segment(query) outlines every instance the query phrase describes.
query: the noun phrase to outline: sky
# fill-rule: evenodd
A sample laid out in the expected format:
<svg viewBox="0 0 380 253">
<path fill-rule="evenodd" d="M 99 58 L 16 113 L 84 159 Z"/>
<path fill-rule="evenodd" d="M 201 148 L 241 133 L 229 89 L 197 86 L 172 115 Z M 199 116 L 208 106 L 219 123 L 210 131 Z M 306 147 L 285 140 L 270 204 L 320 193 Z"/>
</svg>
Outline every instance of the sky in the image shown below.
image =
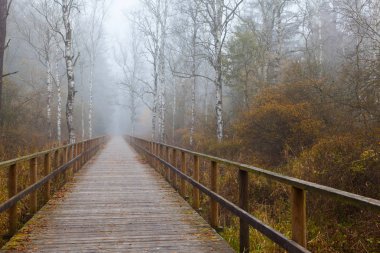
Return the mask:
<svg viewBox="0 0 380 253">
<path fill-rule="evenodd" d="M 110 8 L 108 12 L 107 18 L 105 26 L 106 33 L 107 33 L 110 39 L 118 40 L 118 38 L 122 38 L 128 34 L 128 21 L 125 15 L 128 15 L 128 11 L 133 11 L 131 10 L 136 9 L 139 4 L 139 0 L 112 0 Z"/>
</svg>

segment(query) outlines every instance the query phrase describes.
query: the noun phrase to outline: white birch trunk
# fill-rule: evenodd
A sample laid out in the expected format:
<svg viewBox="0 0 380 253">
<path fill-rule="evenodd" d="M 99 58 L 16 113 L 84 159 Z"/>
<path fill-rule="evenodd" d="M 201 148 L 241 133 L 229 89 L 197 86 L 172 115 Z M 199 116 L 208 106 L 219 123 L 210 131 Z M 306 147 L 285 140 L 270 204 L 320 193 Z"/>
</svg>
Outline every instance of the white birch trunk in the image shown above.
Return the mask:
<svg viewBox="0 0 380 253">
<path fill-rule="evenodd" d="M 85 138 L 85 133 L 84 118 L 84 106 L 83 99 L 82 97 L 81 106 L 81 120 L 82 136 L 82 142 Z"/>
<path fill-rule="evenodd" d="M 62 139 L 61 134 L 61 129 L 62 101 L 61 88 L 59 72 L 59 62 L 60 56 L 59 58 L 60 49 L 58 40 L 56 40 L 56 50 L 55 69 L 56 82 L 57 94 L 57 138 L 58 144 L 61 144 Z"/>
<path fill-rule="evenodd" d="M 69 15 L 71 10 L 70 4 L 68 0 L 62 0 L 62 6 L 63 22 L 65 29 L 65 41 L 64 39 L 65 47 L 65 56 L 66 68 L 68 84 L 68 93 L 66 107 L 66 111 L 67 125 L 69 137 L 69 143 L 75 143 L 75 135 L 73 121 L 74 106 L 75 88 L 74 71 L 73 56 L 72 33 L 71 23 Z"/>
<path fill-rule="evenodd" d="M 190 135 L 189 142 L 190 146 L 193 146 L 193 140 L 195 125 L 195 117 L 196 89 L 197 85 L 196 68 L 197 61 L 196 56 L 197 51 L 196 42 L 198 34 L 198 19 L 197 21 L 198 13 L 198 9 L 197 11 L 198 6 L 196 5 L 193 11 L 194 11 L 193 15 L 192 16 L 193 27 L 192 42 L 192 79 L 193 83 L 192 84 L 191 105 L 191 118 Z"/>
<path fill-rule="evenodd" d="M 176 82 L 174 82 L 174 92 L 173 103 L 173 107 L 172 112 L 173 110 L 172 119 L 172 142 L 174 145 L 175 135 L 175 129 L 176 123 L 175 125 L 176 111 L 176 98 L 177 100 L 176 93 Z"/>
<path fill-rule="evenodd" d="M 89 97 L 90 95 L 89 104 L 89 112 L 88 116 L 89 132 L 89 138 L 92 139 L 92 134 L 93 130 L 92 127 L 93 105 L 93 91 L 94 73 L 93 75 L 94 69 L 94 58 L 95 57 L 91 56 L 90 65 L 90 71 L 89 90 Z"/>
<path fill-rule="evenodd" d="M 47 80 L 46 79 L 47 83 L 47 117 L 48 131 L 48 135 L 49 143 L 52 139 L 52 127 L 51 110 L 52 92 L 52 75 L 50 59 L 48 54 L 50 54 L 47 52 L 46 62 Z"/>
<path fill-rule="evenodd" d="M 223 0 L 217 0 L 215 6 L 216 10 L 215 11 L 215 17 L 214 38 L 215 48 L 214 57 L 215 81 L 214 81 L 216 89 L 216 104 L 215 108 L 216 114 L 217 134 L 217 138 L 218 142 L 221 142 L 223 138 L 223 112 L 222 89 L 222 55 L 221 57 L 222 51 L 222 26 L 223 4 Z"/>
<path fill-rule="evenodd" d="M 166 33 L 166 21 L 167 17 L 168 5 L 167 0 L 164 0 L 163 15 L 160 15 L 161 35 L 159 54 L 159 75 L 160 97 L 160 142 L 166 143 L 166 133 L 165 129 L 166 117 L 166 76 L 165 56 L 166 38 L 167 34 Z M 159 3 L 159 7 L 161 10 L 160 1 Z"/>
</svg>

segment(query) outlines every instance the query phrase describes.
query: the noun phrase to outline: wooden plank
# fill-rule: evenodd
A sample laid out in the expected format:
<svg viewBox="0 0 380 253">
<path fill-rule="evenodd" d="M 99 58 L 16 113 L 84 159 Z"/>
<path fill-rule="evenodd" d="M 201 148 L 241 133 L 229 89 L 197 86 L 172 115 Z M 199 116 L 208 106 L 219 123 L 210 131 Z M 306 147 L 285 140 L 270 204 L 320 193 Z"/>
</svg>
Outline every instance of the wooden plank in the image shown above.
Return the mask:
<svg viewBox="0 0 380 253">
<path fill-rule="evenodd" d="M 227 244 L 188 204 L 165 180 L 164 178 L 147 164 L 142 162 L 137 153 L 120 138 L 115 138 L 109 142 L 103 151 L 75 175 L 75 179 L 71 181 L 43 207 L 27 225 L 2 249 L 6 252 L 18 249 L 24 252 L 97 252 L 101 251 L 118 252 L 234 252 Z"/>
</svg>

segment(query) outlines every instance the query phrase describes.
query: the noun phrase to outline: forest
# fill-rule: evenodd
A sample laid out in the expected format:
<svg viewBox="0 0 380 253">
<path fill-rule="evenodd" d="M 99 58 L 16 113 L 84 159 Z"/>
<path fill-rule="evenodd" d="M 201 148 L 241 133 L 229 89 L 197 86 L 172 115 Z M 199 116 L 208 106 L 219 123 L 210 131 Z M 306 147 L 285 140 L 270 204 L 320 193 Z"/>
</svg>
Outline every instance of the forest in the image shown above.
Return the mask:
<svg viewBox="0 0 380 253">
<path fill-rule="evenodd" d="M 380 0 L 374 0 L 107 0 L 0 0 L 0 162 L 48 148 L 105 135 L 130 135 L 165 143 L 255 166 L 290 176 L 380 200 Z M 311 194 L 308 198 L 308 248 L 313 252 L 377 252 L 380 248 L 380 215 L 345 204 L 338 204 Z M 289 233 L 287 189 L 279 187 L 264 179 L 253 179 L 249 205 L 253 214 L 285 234 Z M 225 213 L 221 235 L 237 249 L 238 233 L 238 221 Z M 257 232 L 253 231 L 251 252 L 280 252 L 280 250 Z M 233 191 L 236 187 L 236 178 L 227 171 L 223 175 L 221 190 L 224 195 L 234 198 Z"/>
</svg>

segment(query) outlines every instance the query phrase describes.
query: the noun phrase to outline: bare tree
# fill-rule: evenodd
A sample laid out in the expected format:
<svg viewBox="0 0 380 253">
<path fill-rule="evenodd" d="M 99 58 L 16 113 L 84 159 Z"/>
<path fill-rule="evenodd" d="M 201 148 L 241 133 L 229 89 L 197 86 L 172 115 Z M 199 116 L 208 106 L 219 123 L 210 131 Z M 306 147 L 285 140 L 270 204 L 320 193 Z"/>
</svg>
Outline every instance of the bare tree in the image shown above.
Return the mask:
<svg viewBox="0 0 380 253">
<path fill-rule="evenodd" d="M 54 10 L 51 3 L 46 1 L 34 1 L 31 6 L 35 12 L 29 12 L 28 18 L 24 24 L 17 22 L 18 29 L 23 38 L 37 54 L 37 58 L 46 70 L 46 75 L 47 99 L 46 107 L 48 131 L 48 138 L 50 142 L 52 139 L 52 103 L 53 91 L 52 56 L 52 50 L 55 32 L 51 28 L 46 22 L 44 18 L 49 18 L 50 20 L 54 20 Z M 34 15 L 36 11 L 38 15 Z"/>
<path fill-rule="evenodd" d="M 11 7 L 12 0 L 9 1 L 9 4 L 7 0 L 0 0 L 0 114 L 2 111 L 2 97 L 3 83 L 4 71 L 3 73 L 4 65 L 3 67 L 4 61 L 4 53 L 7 47 L 8 47 L 9 41 L 6 44 L 7 24 L 7 19 L 9 11 L 10 5 Z M 2 124 L 2 120 L 0 115 L 0 124 Z"/>
<path fill-rule="evenodd" d="M 92 138 L 93 130 L 93 93 L 94 75 L 94 71 L 96 60 L 96 56 L 99 50 L 103 33 L 103 24 L 105 16 L 107 11 L 106 0 L 98 0 L 90 3 L 90 11 L 88 36 L 86 36 L 88 39 L 85 45 L 87 53 L 89 57 L 89 69 L 90 73 L 89 80 L 89 101 L 88 124 L 88 132 L 89 138 Z"/>
<path fill-rule="evenodd" d="M 243 0 L 232 1 L 216 0 L 199 0 L 203 18 L 211 37 L 212 38 L 204 43 L 208 52 L 208 59 L 210 64 L 214 70 L 214 82 L 216 93 L 216 103 L 215 107 L 216 121 L 216 133 L 218 141 L 221 142 L 224 136 L 223 131 L 224 124 L 223 117 L 223 101 L 222 62 L 223 49 L 229 29 L 230 24 L 236 15 L 238 8 L 243 1 Z"/>
<path fill-rule="evenodd" d="M 152 71 L 153 85 L 143 80 L 143 82 L 146 87 L 143 91 L 142 97 L 146 105 L 145 95 L 151 95 L 153 102 L 148 107 L 152 112 L 152 139 L 164 142 L 166 137 L 165 130 L 165 113 L 166 109 L 165 100 L 166 83 L 165 76 L 165 68 L 166 63 L 165 58 L 165 52 L 167 33 L 167 27 L 168 9 L 169 5 L 168 0 L 156 0 L 152 1 L 148 0 L 141 0 L 146 12 L 137 14 L 137 22 L 138 28 L 142 33 L 146 39 L 145 42 L 145 47 L 148 53 L 149 60 L 152 66 Z"/>
</svg>

